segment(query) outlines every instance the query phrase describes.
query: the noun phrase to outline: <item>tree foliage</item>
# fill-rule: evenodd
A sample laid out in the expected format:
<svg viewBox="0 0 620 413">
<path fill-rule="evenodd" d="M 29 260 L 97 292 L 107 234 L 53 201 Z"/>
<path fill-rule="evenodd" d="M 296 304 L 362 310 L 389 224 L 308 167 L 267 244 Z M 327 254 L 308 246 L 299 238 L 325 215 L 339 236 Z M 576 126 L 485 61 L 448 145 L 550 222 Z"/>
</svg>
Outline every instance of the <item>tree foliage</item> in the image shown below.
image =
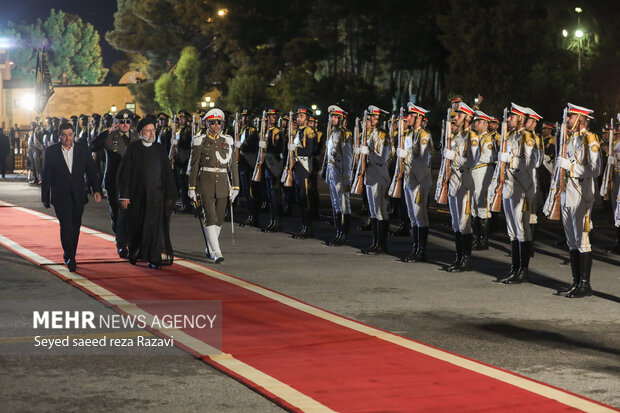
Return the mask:
<svg viewBox="0 0 620 413">
<path fill-rule="evenodd" d="M 200 63 L 197 50 L 193 47 L 187 47 L 182 50 L 180 58 L 174 68 L 168 73 L 163 73 L 154 84 L 155 100 L 160 107 L 168 110 L 174 113 L 181 109 L 185 109 L 194 110 L 202 95 L 201 91 L 198 87 L 200 74 Z"/>
<path fill-rule="evenodd" d="M 44 21 L 38 20 L 33 24 L 21 24 L 9 23 L 8 28 L 2 35 L 16 40 L 17 46 L 8 50 L 8 56 L 14 63 L 12 70 L 12 76 L 17 79 L 26 79 L 34 81 L 34 68 L 36 60 L 36 50 L 44 44 L 47 52 L 49 69 L 53 80 L 60 80 L 64 72 L 72 84 L 94 84 L 101 83 L 107 75 L 108 69 L 103 67 L 99 34 L 90 23 L 86 23 L 79 17 L 65 12 L 52 9 L 49 17 Z"/>
</svg>

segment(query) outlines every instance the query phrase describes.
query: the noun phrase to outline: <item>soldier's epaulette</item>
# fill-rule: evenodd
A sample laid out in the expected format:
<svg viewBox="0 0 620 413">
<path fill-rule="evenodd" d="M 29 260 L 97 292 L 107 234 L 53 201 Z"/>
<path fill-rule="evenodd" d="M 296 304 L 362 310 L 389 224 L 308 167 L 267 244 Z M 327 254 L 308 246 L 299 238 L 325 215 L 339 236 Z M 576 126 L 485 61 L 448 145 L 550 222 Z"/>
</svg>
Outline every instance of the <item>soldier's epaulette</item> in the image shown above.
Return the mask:
<svg viewBox="0 0 620 413">
<path fill-rule="evenodd" d="M 586 131 L 585 135 L 588 145 L 592 145 L 593 143 L 600 144 L 600 141 L 597 135 L 594 133 L 590 131 Z"/>
<path fill-rule="evenodd" d="M 305 127 L 304 130 L 304 134 L 306 138 L 310 138 L 312 139 L 316 138 L 316 133 L 314 129 L 309 127 Z"/>
<path fill-rule="evenodd" d="M 341 129 L 341 133 L 343 133 L 345 143 L 346 142 L 352 138 L 353 134 L 352 132 L 345 129 Z"/>
<path fill-rule="evenodd" d="M 222 134 L 219 136 L 226 140 L 224 141 L 229 145 L 233 145 L 234 143 L 234 138 L 231 136 L 226 134 Z"/>
<path fill-rule="evenodd" d="M 523 132 L 523 136 L 525 144 L 530 147 L 535 145 L 536 143 L 534 136 L 531 131 L 524 130 L 526 131 Z"/>
<path fill-rule="evenodd" d="M 491 134 L 486 133 L 480 138 L 480 142 L 481 146 L 485 145 L 488 142 L 492 142 L 493 138 Z"/>
<path fill-rule="evenodd" d="M 385 140 L 388 134 L 387 133 L 384 129 L 379 128 L 378 130 L 377 128 L 377 138 L 380 140 Z"/>
<path fill-rule="evenodd" d="M 280 131 L 281 130 L 277 127 L 273 127 L 272 130 L 273 130 L 272 135 L 275 135 L 279 133 Z"/>
</svg>

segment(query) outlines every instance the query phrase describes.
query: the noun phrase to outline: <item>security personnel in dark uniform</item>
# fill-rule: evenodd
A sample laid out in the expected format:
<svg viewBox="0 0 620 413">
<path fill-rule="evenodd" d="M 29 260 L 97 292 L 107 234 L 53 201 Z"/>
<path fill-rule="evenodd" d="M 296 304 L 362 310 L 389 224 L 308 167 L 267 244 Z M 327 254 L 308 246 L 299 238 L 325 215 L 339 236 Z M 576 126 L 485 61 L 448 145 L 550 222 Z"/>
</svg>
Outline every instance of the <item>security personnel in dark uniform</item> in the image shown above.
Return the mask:
<svg viewBox="0 0 620 413">
<path fill-rule="evenodd" d="M 88 115 L 80 114 L 79 119 L 78 128 L 76 134 L 76 141 L 88 145 L 89 133 L 88 129 L 89 119 Z"/>
<path fill-rule="evenodd" d="M 107 192 L 112 228 L 116 237 L 117 252 L 121 258 L 126 258 L 128 253 L 126 240 L 123 235 L 121 225 L 118 224 L 119 210 L 119 203 L 117 189 L 118 170 L 126 149 L 129 144 L 140 139 L 134 131 L 130 130 L 131 126 L 132 112 L 124 108 L 115 115 L 115 124 L 109 128 L 102 131 L 90 145 L 91 152 L 105 151 L 105 161 L 104 186 Z"/>
<path fill-rule="evenodd" d="M 258 151 L 259 139 L 257 129 L 250 123 L 248 110 L 244 108 L 240 113 L 240 123 L 239 142 L 235 142 L 235 145 L 239 145 L 239 150 L 238 169 L 241 191 L 247 202 L 249 213 L 248 218 L 239 226 L 245 226 L 250 225 L 259 227 L 258 215 L 260 198 L 259 185 L 255 185 L 251 179 L 256 162 Z"/>
<path fill-rule="evenodd" d="M 171 143 L 172 139 L 172 129 L 168 124 L 169 120 L 169 116 L 165 113 L 162 112 L 158 114 L 158 125 L 156 131 L 157 140 L 165 149 L 166 153 L 170 152 Z"/>
<path fill-rule="evenodd" d="M 313 156 L 315 155 L 316 135 L 315 130 L 307 125 L 308 118 L 312 115 L 312 111 L 308 107 L 301 106 L 297 108 L 296 116 L 298 127 L 295 133 L 293 141 L 288 143 L 288 150 L 294 152 L 294 162 L 292 171 L 293 175 L 294 187 L 296 197 L 302 220 L 302 226 L 299 232 L 293 234 L 293 238 L 298 239 L 310 238 L 313 236 L 310 199 L 311 182 L 310 182 L 313 171 Z"/>
<path fill-rule="evenodd" d="M 177 212 L 191 212 L 190 200 L 187 194 L 188 188 L 188 182 L 187 171 L 192 141 L 191 115 L 185 110 L 178 111 L 180 122 L 179 126 L 176 131 L 176 135 L 172 139 L 170 154 L 170 159 L 174 162 L 175 176 L 177 181 L 177 185 L 183 204 Z"/>
<path fill-rule="evenodd" d="M 265 153 L 264 164 L 262 170 L 262 180 L 266 187 L 268 205 L 270 217 L 270 223 L 261 231 L 265 232 L 277 232 L 280 228 L 279 182 L 283 169 L 283 133 L 277 126 L 277 111 L 273 108 L 267 108 L 266 113 L 268 121 L 268 125 L 266 133 L 265 142 L 259 142 L 259 146 L 264 145 Z"/>
</svg>

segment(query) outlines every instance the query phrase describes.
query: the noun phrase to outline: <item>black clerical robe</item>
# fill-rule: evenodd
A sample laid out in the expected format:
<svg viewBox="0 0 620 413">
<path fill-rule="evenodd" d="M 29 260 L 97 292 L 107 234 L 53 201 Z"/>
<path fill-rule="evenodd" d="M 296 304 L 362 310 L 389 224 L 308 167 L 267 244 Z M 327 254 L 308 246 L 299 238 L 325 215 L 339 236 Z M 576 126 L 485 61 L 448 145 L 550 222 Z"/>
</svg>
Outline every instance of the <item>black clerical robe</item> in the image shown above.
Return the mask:
<svg viewBox="0 0 620 413">
<path fill-rule="evenodd" d="M 161 253 L 165 251 L 166 257 L 163 264 L 171 264 L 173 255 L 169 234 L 169 224 L 172 207 L 177 198 L 177 193 L 173 175 L 163 146 L 156 142 L 147 147 L 140 140 L 128 146 L 120 166 L 118 186 L 119 200 L 128 199 L 130 202 L 122 222 L 124 234 L 128 242 L 130 259 L 139 259 L 154 264 L 162 264 Z"/>
</svg>

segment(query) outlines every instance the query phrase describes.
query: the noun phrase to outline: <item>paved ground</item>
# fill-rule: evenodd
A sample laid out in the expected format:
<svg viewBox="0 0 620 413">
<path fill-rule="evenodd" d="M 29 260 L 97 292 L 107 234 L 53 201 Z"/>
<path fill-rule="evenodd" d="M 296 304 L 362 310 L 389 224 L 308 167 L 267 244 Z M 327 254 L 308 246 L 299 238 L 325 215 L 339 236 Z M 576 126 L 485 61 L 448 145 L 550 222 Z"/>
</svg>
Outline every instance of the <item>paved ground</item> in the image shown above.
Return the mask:
<svg viewBox="0 0 620 413">
<path fill-rule="evenodd" d="M 474 254 L 474 271 L 452 275 L 441 269 L 453 259 L 452 244 L 446 216 L 433 211 L 428 264 L 408 264 L 397 262 L 397 256 L 407 253 L 409 239 L 389 237 L 390 255 L 372 257 L 359 254 L 358 248 L 369 243 L 370 233 L 353 230 L 351 246 L 331 248 L 321 244 L 332 235 L 332 228 L 319 222 L 314 230 L 318 240 L 292 240 L 286 233 L 264 234 L 253 228 L 236 227 L 233 244 L 229 222 L 224 225 L 221 244 L 226 260 L 216 268 L 323 308 L 390 331 L 548 383 L 620 408 L 620 257 L 605 253 L 603 249 L 613 242 L 614 232 L 604 215 L 596 215 L 592 237 L 595 247 L 592 283 L 596 292 L 593 297 L 572 300 L 551 295 L 555 289 L 570 282 L 570 268 L 566 263 L 568 253 L 555 243 L 561 237 L 561 227 L 555 223 L 542 223 L 536 256 L 531 260 L 532 283 L 515 286 L 499 285 L 490 281 L 508 268 L 507 243 L 501 222 L 492 238 L 490 250 Z M 156 411 L 271 411 L 279 408 L 238 383 L 178 350 L 171 350 L 169 355 L 157 356 L 20 358 L 0 356 L 0 397 L 6 410 L 78 410 L 95 405 L 111 410 L 130 411 L 146 408 Z M 0 298 L 23 299 L 62 297 L 94 306 L 101 305 L 44 270 L 0 248 Z M 203 242 L 196 219 L 188 215 L 174 215 L 172 225 L 173 246 L 177 255 L 206 263 L 201 246 Z M 0 181 L 0 199 L 49 213 L 40 206 L 38 189 L 18 180 Z M 83 224 L 110 233 L 106 203 L 88 203 Z M 290 232 L 297 228 L 297 219 L 285 219 L 284 230 Z M 235 219 L 242 219 L 243 208 L 237 208 Z M 323 197 L 324 215 L 328 214 L 328 201 Z"/>
</svg>

